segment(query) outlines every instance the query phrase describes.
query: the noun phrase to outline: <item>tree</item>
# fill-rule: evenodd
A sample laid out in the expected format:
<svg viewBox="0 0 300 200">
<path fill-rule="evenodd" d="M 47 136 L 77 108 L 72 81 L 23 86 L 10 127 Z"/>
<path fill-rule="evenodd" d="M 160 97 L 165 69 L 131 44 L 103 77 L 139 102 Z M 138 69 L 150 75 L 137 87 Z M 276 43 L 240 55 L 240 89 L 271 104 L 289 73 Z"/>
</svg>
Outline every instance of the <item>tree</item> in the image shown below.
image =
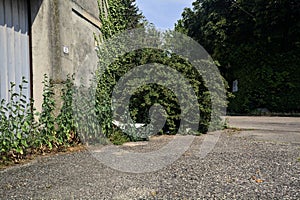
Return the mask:
<svg viewBox="0 0 300 200">
<path fill-rule="evenodd" d="M 106 39 L 119 32 L 128 29 L 132 29 L 142 27 L 144 26 L 144 17 L 136 5 L 135 0 L 98 0 L 100 9 L 100 19 L 103 23 L 102 30 L 101 30 L 104 37 L 104 39 Z"/>
<path fill-rule="evenodd" d="M 274 112 L 299 112 L 300 108 L 299 104 L 300 98 L 300 80 L 299 61 L 300 53 L 299 49 L 300 45 L 300 17 L 300 2 L 296 0 L 272 0 L 268 1 L 260 0 L 196 0 L 193 4 L 193 9 L 186 8 L 183 13 L 181 18 L 175 26 L 175 30 L 185 33 L 200 43 L 209 52 L 212 57 L 220 63 L 220 69 L 228 82 L 239 79 L 239 91 L 235 94 L 236 98 L 231 100 L 229 110 L 233 112 L 250 112 L 256 109 L 264 107 Z"/>
</svg>

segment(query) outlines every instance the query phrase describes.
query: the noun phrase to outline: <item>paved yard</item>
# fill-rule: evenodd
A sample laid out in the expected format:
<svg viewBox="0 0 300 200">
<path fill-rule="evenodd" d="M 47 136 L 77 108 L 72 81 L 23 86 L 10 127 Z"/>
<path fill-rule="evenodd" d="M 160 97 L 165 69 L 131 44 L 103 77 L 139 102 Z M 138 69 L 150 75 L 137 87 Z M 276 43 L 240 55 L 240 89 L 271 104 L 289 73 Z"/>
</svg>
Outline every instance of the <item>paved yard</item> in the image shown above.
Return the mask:
<svg viewBox="0 0 300 200">
<path fill-rule="evenodd" d="M 296 144 L 300 145 L 300 117 L 296 118 L 290 117 L 228 117 L 229 122 L 229 126 L 244 129 L 238 136 L 249 137 L 254 138 L 258 140 L 284 142 Z"/>
<path fill-rule="evenodd" d="M 211 133 L 207 135 L 196 137 L 187 151 L 176 160 L 158 171 L 143 173 L 131 173 L 114 170 L 96 159 L 95 152 L 102 152 L 101 148 L 63 155 L 39 158 L 25 165 L 10 168 L 0 172 L 0 199 L 198 199 L 300 199 L 300 118 L 250 117 L 230 117 L 229 122 L 232 127 L 241 128 L 240 132 L 227 130 L 222 132 L 218 141 L 210 153 L 204 158 L 198 155 L 203 140 L 217 133 Z M 136 145 L 128 144 L 120 148 L 131 152 L 148 153 L 165 147 L 169 142 L 173 141 L 173 137 L 169 136 L 153 137 L 148 143 L 140 143 Z M 169 154 L 174 155 L 177 151 L 179 142 Z M 155 165 L 156 159 L 151 163 L 144 163 L 147 168 Z M 127 154 L 120 154 L 119 157 L 126 157 Z M 165 155 L 165 161 L 172 158 Z M 101 161 L 100 154 L 96 154 Z M 185 136 L 182 141 L 187 140 Z"/>
</svg>

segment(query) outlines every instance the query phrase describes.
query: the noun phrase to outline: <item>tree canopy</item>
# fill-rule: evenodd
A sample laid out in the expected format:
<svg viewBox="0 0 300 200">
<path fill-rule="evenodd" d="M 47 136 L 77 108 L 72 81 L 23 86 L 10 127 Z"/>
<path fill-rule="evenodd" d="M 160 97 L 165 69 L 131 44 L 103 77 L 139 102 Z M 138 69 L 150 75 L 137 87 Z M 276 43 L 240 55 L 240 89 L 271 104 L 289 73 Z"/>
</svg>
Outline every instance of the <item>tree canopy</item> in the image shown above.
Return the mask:
<svg viewBox="0 0 300 200">
<path fill-rule="evenodd" d="M 299 102 L 300 100 L 300 69 L 299 64 L 300 50 L 300 2 L 296 0 L 196 0 L 193 4 L 193 9 L 186 8 L 182 14 L 182 18 L 175 24 L 175 29 L 188 35 L 200 43 L 220 65 L 220 70 L 230 84 L 233 80 L 238 80 L 239 84 L 239 90 L 231 101 L 229 109 L 233 112 L 250 112 L 258 108 L 267 108 L 274 112 L 296 112 L 300 110 Z"/>
</svg>

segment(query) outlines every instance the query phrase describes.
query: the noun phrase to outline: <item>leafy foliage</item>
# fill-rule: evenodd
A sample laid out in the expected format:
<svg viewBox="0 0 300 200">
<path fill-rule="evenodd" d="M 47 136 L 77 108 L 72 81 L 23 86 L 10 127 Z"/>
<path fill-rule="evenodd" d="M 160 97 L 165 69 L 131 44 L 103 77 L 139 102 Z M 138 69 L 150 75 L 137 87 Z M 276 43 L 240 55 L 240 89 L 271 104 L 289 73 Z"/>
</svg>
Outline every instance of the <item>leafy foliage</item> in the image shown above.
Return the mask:
<svg viewBox="0 0 300 200">
<path fill-rule="evenodd" d="M 216 60 L 221 64 L 220 69 L 228 82 L 239 80 L 239 91 L 235 94 L 236 98 L 230 100 L 229 109 L 231 112 L 248 113 L 258 108 L 267 108 L 274 112 L 299 112 L 300 91 L 299 74 L 300 37 L 300 18 L 298 17 L 300 13 L 300 3 L 296 0 L 269 1 L 259 0 L 238 0 L 234 1 L 220 0 L 196 0 L 193 4 L 193 9 L 185 9 L 180 20 L 176 23 L 176 30 L 187 34 L 199 42 L 212 56 Z"/>
<path fill-rule="evenodd" d="M 23 77 L 21 85 L 20 84 L 17 91 L 15 83 L 11 83 L 11 87 L 9 91 L 10 99 L 8 102 L 1 100 L 0 109 L 0 151 L 1 159 L 4 161 L 8 160 L 10 157 L 17 161 L 23 157 L 26 152 L 26 148 L 30 145 L 29 139 L 32 134 L 34 134 L 34 117 L 31 111 L 32 105 L 32 101 L 28 102 L 27 97 L 23 94 L 23 90 L 27 88 L 24 86 L 28 83 Z"/>
<path fill-rule="evenodd" d="M 75 89 L 73 81 L 74 81 L 74 78 L 68 75 L 65 84 L 64 83 L 65 87 L 62 90 L 62 94 L 61 99 L 63 100 L 63 104 L 61 108 L 60 113 L 57 118 L 56 120 L 57 126 L 58 124 L 57 136 L 61 144 L 69 144 L 78 143 L 79 141 L 78 142 L 77 127 L 76 121 L 74 118 L 74 107 L 73 105 L 74 101 L 73 101 Z"/>
<path fill-rule="evenodd" d="M 134 0 L 98 0 L 99 7 L 100 11 L 100 15 L 99 17 L 102 23 L 100 40 L 103 39 L 105 40 L 110 38 L 114 35 L 122 31 L 136 28 L 143 27 L 145 23 L 144 17 L 137 7 Z M 91 106 L 93 108 L 95 107 L 97 118 L 101 123 L 101 132 L 107 137 L 111 139 L 114 144 L 121 144 L 129 140 L 128 136 L 124 135 L 120 129 L 112 125 L 112 117 L 110 99 L 111 95 L 107 91 L 111 91 L 112 87 L 116 80 L 110 80 L 100 79 L 103 83 L 101 86 L 101 81 L 97 86 L 97 93 L 96 105 Z M 91 134 L 90 135 L 90 140 L 95 142 L 99 138 L 99 134 L 95 132 L 95 135 L 91 137 Z M 102 65 L 104 61 L 102 57 L 100 52 L 98 52 L 99 61 Z M 90 112 L 92 116 L 94 112 L 92 109 Z M 99 40 L 97 36 L 95 40 Z M 109 81 L 109 84 L 104 83 Z M 96 122 L 91 122 L 92 125 Z M 89 133 L 94 131 L 89 130 Z"/>
<path fill-rule="evenodd" d="M 152 63 L 158 63 L 169 66 L 181 73 L 190 81 L 193 88 L 197 94 L 201 112 L 201 119 L 199 123 L 200 126 L 199 131 L 203 133 L 207 132 L 210 120 L 211 108 L 211 102 L 209 94 L 198 72 L 193 69 L 190 63 L 183 59 L 169 52 L 159 51 L 152 49 L 145 49 L 129 53 L 119 58 L 113 63 L 104 69 L 100 68 L 103 73 L 99 73 L 97 91 L 97 98 L 98 104 L 96 109 L 101 123 L 103 133 L 108 137 L 114 138 L 114 133 L 118 131 L 118 139 L 120 135 L 119 131 L 112 123 L 111 95 L 114 87 L 121 77 L 136 66 Z M 176 133 L 180 122 L 180 114 L 183 112 L 179 105 L 178 100 L 171 90 L 157 85 L 147 85 L 138 89 L 131 99 L 130 104 L 130 116 L 138 123 L 149 123 L 149 108 L 155 104 L 161 104 L 167 111 L 167 122 L 163 131 L 170 134 Z M 122 1 L 122 6 L 118 5 L 121 1 L 115 0 L 108 0 L 108 8 L 107 12 L 102 12 L 100 18 L 103 22 L 102 32 L 105 40 L 122 31 L 147 25 L 147 22 L 139 23 L 143 17 L 139 14 L 137 14 L 137 10 L 129 6 L 128 1 Z M 145 37 L 135 39 L 151 40 L 151 35 L 159 35 L 161 33 L 151 26 L 147 26 L 145 32 Z M 106 66 L 108 61 L 104 57 L 100 49 L 98 52 L 99 62 L 101 66 Z M 124 135 L 125 138 L 129 137 L 132 140 L 142 140 L 138 136 L 130 134 L 131 135 Z M 118 48 L 114 51 L 118 52 Z"/>
<path fill-rule="evenodd" d="M 101 30 L 103 38 L 105 39 L 109 38 L 119 32 L 123 30 L 131 29 L 141 27 L 143 26 L 143 21 L 144 17 L 139 11 L 135 3 L 135 0 L 98 0 L 98 2 L 100 10 L 100 16 L 99 16 L 102 23 L 102 27 Z"/>
<path fill-rule="evenodd" d="M 142 66 L 146 64 L 151 64 L 163 66 L 167 66 L 182 75 L 188 81 L 196 95 L 199 106 L 201 119 L 199 121 L 199 133 L 206 133 L 210 124 L 212 111 L 211 104 L 211 96 L 203 81 L 201 76 L 195 68 L 185 59 L 171 52 L 157 49 L 146 48 L 128 53 L 117 58 L 108 66 L 105 65 L 105 60 L 99 51 L 100 62 L 103 62 L 106 67 L 100 75 L 99 80 L 97 93 L 97 98 L 99 102 L 99 108 L 103 108 L 100 113 L 100 120 L 102 123 L 103 131 L 109 138 L 114 132 L 112 122 L 112 112 L 117 110 L 111 110 L 111 100 L 113 91 L 116 85 L 123 76 L 137 66 Z M 159 84 L 148 84 L 137 89 L 130 100 L 130 115 L 135 123 L 140 123 L 149 124 L 150 120 L 149 111 L 152 106 L 158 104 L 163 106 L 166 111 L 166 116 L 167 120 L 161 133 L 172 134 L 177 134 L 181 119 L 183 113 L 188 113 L 197 106 L 184 110 L 179 106 L 178 96 L 175 95 L 172 90 Z M 187 85 L 175 77 L 173 73 L 171 79 L 163 79 L 164 82 L 170 85 L 179 85 L 183 91 L 188 91 Z M 151 39 L 154 30 L 145 29 L 145 35 L 143 35 L 143 40 L 147 39 Z M 144 77 L 144 79 L 150 78 L 155 71 L 155 68 L 149 68 Z M 130 133 L 127 136 L 133 141 L 144 139 L 141 137 Z M 186 100 L 190 98 L 190 96 L 185 96 L 182 103 L 188 105 Z M 139 82 L 139 77 L 137 77 L 131 81 Z M 124 90 L 119 92 L 128 92 L 126 89 L 126 85 L 124 85 Z M 158 73 L 160 73 L 168 76 L 163 70 Z M 215 127 L 219 126 L 221 124 L 215 124 Z M 221 105 L 224 107 L 227 105 Z M 217 86 L 215 89 L 218 90 Z M 160 34 L 160 32 L 155 33 Z M 184 95 L 185 93 L 180 94 Z"/>
<path fill-rule="evenodd" d="M 43 91 L 43 96 L 42 111 L 40 114 L 39 119 L 40 129 L 39 134 L 40 142 L 39 146 L 42 147 L 43 145 L 47 145 L 51 150 L 52 148 L 54 143 L 55 146 L 58 142 L 59 143 L 56 137 L 55 122 L 55 117 L 53 114 L 56 104 L 55 105 L 54 94 L 53 85 L 46 74 L 45 73 L 43 82 L 44 86 Z"/>
<path fill-rule="evenodd" d="M 76 125 L 72 116 L 72 95 L 74 90 L 72 80 L 69 76 L 62 91 L 62 95 L 63 105 L 57 119 L 54 114 L 55 106 L 53 84 L 46 74 L 44 77 L 44 82 L 42 112 L 40 113 L 34 113 L 33 100 L 29 100 L 23 93 L 24 90 L 28 82 L 23 78 L 22 82 L 17 89 L 15 84 L 11 82 L 11 87 L 9 91 L 10 97 L 9 101 L 1 100 L 0 109 L 0 155 L 1 157 L 0 164 L 6 163 L 10 161 L 19 162 L 19 160 L 24 158 L 33 151 L 44 152 L 56 148 L 65 147 L 70 145 L 79 143 L 79 139 L 76 134 Z M 37 122 L 35 118 L 39 119 Z"/>
<path fill-rule="evenodd" d="M 101 144 L 106 143 L 106 138 L 102 137 L 103 136 L 101 128 L 99 125 L 99 114 L 108 108 L 97 106 L 99 105 L 98 100 L 94 98 L 94 93 L 96 90 L 96 85 L 92 85 L 88 87 L 88 88 L 82 84 L 79 88 L 75 88 L 74 92 L 73 105 L 74 117 L 76 124 L 76 132 L 79 137 L 80 135 L 80 140 L 85 144 Z M 96 82 L 94 79 L 92 82 Z"/>
</svg>

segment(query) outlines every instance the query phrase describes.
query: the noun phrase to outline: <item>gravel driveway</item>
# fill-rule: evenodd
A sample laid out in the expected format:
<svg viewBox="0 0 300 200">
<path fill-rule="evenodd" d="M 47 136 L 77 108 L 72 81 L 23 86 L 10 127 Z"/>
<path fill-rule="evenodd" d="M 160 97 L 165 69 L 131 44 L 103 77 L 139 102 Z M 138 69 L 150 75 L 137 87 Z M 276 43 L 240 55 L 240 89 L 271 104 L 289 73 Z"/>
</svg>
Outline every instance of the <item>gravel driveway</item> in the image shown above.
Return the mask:
<svg viewBox="0 0 300 200">
<path fill-rule="evenodd" d="M 247 129 L 238 131 L 227 130 L 222 132 L 218 141 L 211 152 L 204 158 L 199 157 L 199 149 L 204 139 L 213 133 L 203 136 L 196 137 L 187 151 L 171 164 L 158 171 L 146 173 L 128 173 L 112 169 L 100 162 L 88 151 L 39 158 L 25 165 L 10 168 L 0 172 L 0 199 L 281 199 L 300 199 L 300 153 L 300 144 L 299 140 L 300 134 L 300 118 L 266 118 L 230 117 L 229 122 L 231 126 Z M 153 137 L 148 143 L 127 144 L 121 147 L 124 150 L 145 153 L 160 149 L 174 138 L 170 136 Z"/>
</svg>

